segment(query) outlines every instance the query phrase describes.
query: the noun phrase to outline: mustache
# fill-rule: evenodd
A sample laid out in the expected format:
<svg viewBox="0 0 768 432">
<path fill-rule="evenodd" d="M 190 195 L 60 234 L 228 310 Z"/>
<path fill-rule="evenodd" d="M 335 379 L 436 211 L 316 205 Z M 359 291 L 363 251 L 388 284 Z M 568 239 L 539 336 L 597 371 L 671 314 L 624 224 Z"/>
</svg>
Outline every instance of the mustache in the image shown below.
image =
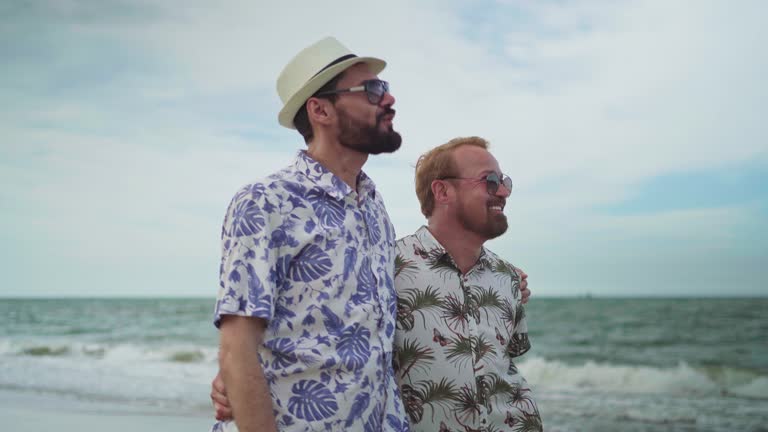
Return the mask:
<svg viewBox="0 0 768 432">
<path fill-rule="evenodd" d="M 389 107 L 387 107 L 379 114 L 378 114 L 376 118 L 378 124 L 383 118 L 383 117 L 390 114 L 394 116 L 396 112 L 397 111 Z"/>
</svg>

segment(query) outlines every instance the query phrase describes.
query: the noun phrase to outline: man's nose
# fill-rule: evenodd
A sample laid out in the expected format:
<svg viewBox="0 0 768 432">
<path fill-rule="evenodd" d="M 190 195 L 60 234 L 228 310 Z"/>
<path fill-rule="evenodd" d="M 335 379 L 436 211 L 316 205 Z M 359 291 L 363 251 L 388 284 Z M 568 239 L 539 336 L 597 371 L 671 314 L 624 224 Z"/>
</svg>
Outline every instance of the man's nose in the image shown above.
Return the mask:
<svg viewBox="0 0 768 432">
<path fill-rule="evenodd" d="M 503 183 L 500 183 L 495 195 L 504 197 L 505 198 L 510 196 L 511 194 L 511 189 L 506 187 Z"/>
<path fill-rule="evenodd" d="M 385 92 L 381 99 L 380 104 L 382 106 L 393 106 L 396 100 L 392 94 L 388 92 Z"/>
</svg>

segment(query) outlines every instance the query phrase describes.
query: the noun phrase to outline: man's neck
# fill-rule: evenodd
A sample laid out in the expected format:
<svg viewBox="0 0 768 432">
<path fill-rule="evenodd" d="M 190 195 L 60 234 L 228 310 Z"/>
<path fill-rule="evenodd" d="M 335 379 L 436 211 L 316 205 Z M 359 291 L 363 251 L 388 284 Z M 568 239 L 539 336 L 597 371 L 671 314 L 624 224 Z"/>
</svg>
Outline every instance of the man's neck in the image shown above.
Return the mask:
<svg viewBox="0 0 768 432">
<path fill-rule="evenodd" d="M 477 262 L 480 256 L 485 239 L 481 238 L 475 234 L 467 231 L 457 223 L 444 223 L 444 221 L 436 221 L 431 218 L 428 223 L 428 228 L 430 232 L 435 238 L 445 249 L 457 265 L 462 274 L 466 274 Z"/>
<path fill-rule="evenodd" d="M 307 154 L 316 161 L 347 184 L 354 190 L 357 191 L 357 178 L 369 155 L 346 148 L 337 142 L 325 141 L 317 139 L 310 144 Z"/>
</svg>

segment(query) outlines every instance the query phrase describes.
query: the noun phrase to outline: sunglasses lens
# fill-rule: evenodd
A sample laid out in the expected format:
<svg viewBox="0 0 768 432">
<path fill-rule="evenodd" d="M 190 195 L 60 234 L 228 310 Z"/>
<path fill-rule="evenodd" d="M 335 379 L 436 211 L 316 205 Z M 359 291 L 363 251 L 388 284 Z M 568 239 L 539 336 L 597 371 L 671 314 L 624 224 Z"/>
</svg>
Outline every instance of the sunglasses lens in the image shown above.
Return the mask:
<svg viewBox="0 0 768 432">
<path fill-rule="evenodd" d="M 486 182 L 487 190 L 489 194 L 494 195 L 497 191 L 500 183 L 500 179 L 496 173 L 489 173 L 486 178 Z"/>
<path fill-rule="evenodd" d="M 500 185 L 503 184 L 508 191 L 512 191 L 512 181 L 510 177 L 504 175 L 500 178 L 498 174 L 494 173 L 491 173 L 486 176 L 486 180 L 487 192 L 492 195 L 496 194 L 498 190 Z"/>
<path fill-rule="evenodd" d="M 510 191 L 512 190 L 513 184 L 511 178 L 507 176 L 504 176 L 503 180 L 503 184 L 506 189 Z"/>
<path fill-rule="evenodd" d="M 380 80 L 371 80 L 365 82 L 365 87 L 368 98 L 370 103 L 377 104 L 380 102 L 384 94 L 384 93 L 388 91 L 388 83 L 384 81 Z"/>
</svg>

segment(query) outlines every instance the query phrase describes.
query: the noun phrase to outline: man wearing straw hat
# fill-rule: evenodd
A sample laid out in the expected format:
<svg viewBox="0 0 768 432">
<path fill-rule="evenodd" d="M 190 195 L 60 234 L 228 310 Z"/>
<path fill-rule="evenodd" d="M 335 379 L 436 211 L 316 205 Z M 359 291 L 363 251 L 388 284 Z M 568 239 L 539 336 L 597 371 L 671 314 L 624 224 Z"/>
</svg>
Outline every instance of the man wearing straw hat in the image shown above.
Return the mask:
<svg viewBox="0 0 768 432">
<path fill-rule="evenodd" d="M 220 367 L 235 421 L 216 423 L 214 430 L 235 430 L 235 424 L 240 431 L 371 430 L 402 431 L 408 428 L 392 368 L 392 344 L 395 327 L 396 302 L 393 284 L 395 234 L 381 197 L 372 180 L 361 170 L 369 155 L 396 151 L 401 145 L 401 136 L 393 130 L 394 102 L 387 83 L 378 78 L 386 63 L 378 58 L 356 56 L 334 38 L 326 38 L 302 50 L 285 67 L 277 80 L 277 90 L 284 105 L 278 116 L 279 124 L 299 131 L 307 145 L 291 165 L 238 191 L 228 208 L 223 225 L 219 292 L 215 310 L 215 324 L 220 330 Z"/>
</svg>

